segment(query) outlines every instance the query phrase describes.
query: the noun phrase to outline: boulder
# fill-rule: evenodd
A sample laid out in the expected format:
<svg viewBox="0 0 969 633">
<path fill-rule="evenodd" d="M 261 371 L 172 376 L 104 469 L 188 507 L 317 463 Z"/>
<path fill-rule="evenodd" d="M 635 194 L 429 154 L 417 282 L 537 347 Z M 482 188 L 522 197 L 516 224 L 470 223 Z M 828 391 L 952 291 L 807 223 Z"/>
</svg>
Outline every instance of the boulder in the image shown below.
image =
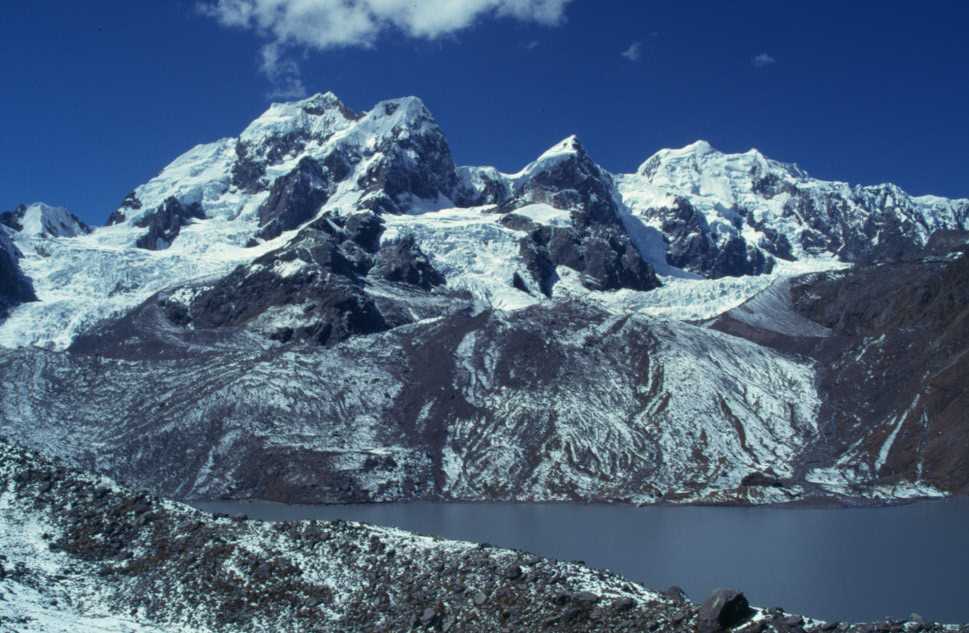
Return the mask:
<svg viewBox="0 0 969 633">
<path fill-rule="evenodd" d="M 697 626 L 697 633 L 716 633 L 729 629 L 745 622 L 752 616 L 753 612 L 744 594 L 730 589 L 721 589 L 714 592 L 701 606 Z"/>
</svg>

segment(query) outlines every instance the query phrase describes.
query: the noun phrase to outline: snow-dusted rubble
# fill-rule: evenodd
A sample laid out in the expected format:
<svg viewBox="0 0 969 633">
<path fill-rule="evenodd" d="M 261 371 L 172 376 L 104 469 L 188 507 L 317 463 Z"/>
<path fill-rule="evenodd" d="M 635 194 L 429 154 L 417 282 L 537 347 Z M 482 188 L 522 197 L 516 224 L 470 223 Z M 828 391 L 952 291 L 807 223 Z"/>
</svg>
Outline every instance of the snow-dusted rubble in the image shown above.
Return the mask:
<svg viewBox="0 0 969 633">
<path fill-rule="evenodd" d="M 807 494 L 840 494 L 840 490 L 798 483 L 794 466 L 802 452 L 818 438 L 818 395 L 813 364 L 726 334 L 689 324 L 614 313 L 565 299 L 512 312 L 492 311 L 431 319 L 312 351 L 244 347 L 230 353 L 202 345 L 193 356 L 172 360 L 114 360 L 83 355 L 23 350 L 0 356 L 0 374 L 33 377 L 29 382 L 5 382 L 0 393 L 0 431 L 28 444 L 171 495 L 194 498 L 234 496 L 303 501 L 462 499 L 772 502 L 799 498 Z M 750 487 L 749 476 L 765 476 L 792 482 L 787 488 Z M 139 356 L 137 341 L 123 342 L 110 355 Z"/>
<path fill-rule="evenodd" d="M 493 631 L 507 625 L 521 631 L 546 630 L 545 622 L 557 622 L 557 631 L 587 631 L 593 622 L 607 623 L 610 631 L 638 630 L 646 620 L 687 622 L 697 616 L 694 606 L 647 590 L 614 575 L 572 563 L 560 563 L 517 552 L 416 535 L 396 530 L 338 521 L 267 524 L 214 516 L 115 485 L 108 479 L 77 472 L 0 439 L 0 630 L 22 633 L 139 633 L 151 631 L 182 633 L 289 631 L 348 632 L 420 628 L 427 630 Z"/>
</svg>

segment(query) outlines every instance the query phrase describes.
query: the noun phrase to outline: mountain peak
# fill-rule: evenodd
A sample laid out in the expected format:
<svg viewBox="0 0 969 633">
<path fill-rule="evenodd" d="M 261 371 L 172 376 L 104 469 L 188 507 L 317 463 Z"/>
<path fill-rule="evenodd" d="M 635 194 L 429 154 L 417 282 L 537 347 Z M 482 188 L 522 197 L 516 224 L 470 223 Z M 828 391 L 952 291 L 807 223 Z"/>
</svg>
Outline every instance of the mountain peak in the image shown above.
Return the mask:
<svg viewBox="0 0 969 633">
<path fill-rule="evenodd" d="M 37 202 L 30 204 L 20 204 L 14 210 L 0 213 L 0 224 L 5 225 L 26 237 L 46 236 L 51 237 L 72 237 L 83 234 L 89 233 L 91 229 L 65 208 L 54 206 L 41 202 Z"/>
<path fill-rule="evenodd" d="M 406 96 L 378 102 L 369 113 L 377 117 L 382 116 L 393 117 L 401 121 L 408 121 L 413 122 L 418 121 L 433 120 L 433 117 L 423 100 L 415 96 Z"/>
<path fill-rule="evenodd" d="M 577 136 L 573 134 L 560 141 L 545 151 L 534 161 L 530 163 L 522 170 L 512 177 L 517 178 L 526 177 L 545 170 L 564 161 L 574 157 L 582 159 L 588 157 Z"/>
<path fill-rule="evenodd" d="M 257 143 L 271 137 L 279 137 L 296 132 L 307 132 L 312 135 L 325 134 L 346 125 L 360 116 L 349 108 L 332 92 L 316 94 L 298 101 L 272 103 L 269 108 L 247 126 L 240 136 L 240 140 L 252 143 Z"/>
<path fill-rule="evenodd" d="M 544 158 L 558 155 L 569 154 L 584 154 L 585 150 L 576 134 L 572 134 L 550 148 L 543 153 L 540 158 Z"/>
<path fill-rule="evenodd" d="M 681 151 L 702 154 L 714 152 L 718 151 L 707 140 L 699 139 L 681 149 Z"/>
</svg>

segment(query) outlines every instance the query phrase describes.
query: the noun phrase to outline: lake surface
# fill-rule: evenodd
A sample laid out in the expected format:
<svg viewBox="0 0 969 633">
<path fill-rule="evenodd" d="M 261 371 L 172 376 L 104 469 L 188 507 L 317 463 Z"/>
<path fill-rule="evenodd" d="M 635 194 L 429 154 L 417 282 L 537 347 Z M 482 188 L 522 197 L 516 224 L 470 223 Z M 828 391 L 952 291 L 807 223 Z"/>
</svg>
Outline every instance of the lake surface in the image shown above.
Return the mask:
<svg viewBox="0 0 969 633">
<path fill-rule="evenodd" d="M 520 549 L 560 560 L 582 560 L 592 567 L 610 569 L 656 590 L 679 584 L 694 600 L 701 600 L 719 586 L 743 590 L 754 605 L 764 607 L 781 606 L 788 610 L 828 620 L 867 621 L 888 617 L 901 618 L 915 612 L 932 621 L 969 623 L 969 498 L 876 508 L 790 508 L 636 507 L 613 505 L 472 503 L 427 503 L 317 506 L 295 506 L 264 502 L 217 502 L 193 504 L 211 512 L 243 513 L 257 520 L 345 519 L 401 528 L 420 533 Z"/>
</svg>

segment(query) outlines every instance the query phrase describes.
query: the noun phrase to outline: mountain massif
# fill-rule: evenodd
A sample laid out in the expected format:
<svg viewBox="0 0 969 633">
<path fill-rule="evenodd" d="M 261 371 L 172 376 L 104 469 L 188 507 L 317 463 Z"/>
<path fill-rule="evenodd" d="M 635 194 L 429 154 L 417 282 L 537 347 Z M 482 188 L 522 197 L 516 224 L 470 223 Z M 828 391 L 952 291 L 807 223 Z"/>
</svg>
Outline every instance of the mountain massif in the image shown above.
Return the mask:
<svg viewBox="0 0 969 633">
<path fill-rule="evenodd" d="M 856 186 L 813 179 L 799 167 L 770 160 L 756 151 L 726 155 L 703 142 L 654 154 L 633 174 L 612 174 L 597 164 L 575 136 L 556 144 L 516 173 L 455 165 L 444 133 L 417 98 L 394 99 L 357 113 L 329 93 L 271 107 L 237 136 L 194 147 L 126 196 L 102 228 L 90 229 L 62 209 L 34 204 L 0 215 L 0 434 L 54 458 L 178 499 L 253 498 L 300 502 L 432 499 L 754 503 L 818 500 L 891 500 L 969 492 L 969 427 L 966 411 L 969 201 L 909 195 L 894 185 Z"/>
</svg>

